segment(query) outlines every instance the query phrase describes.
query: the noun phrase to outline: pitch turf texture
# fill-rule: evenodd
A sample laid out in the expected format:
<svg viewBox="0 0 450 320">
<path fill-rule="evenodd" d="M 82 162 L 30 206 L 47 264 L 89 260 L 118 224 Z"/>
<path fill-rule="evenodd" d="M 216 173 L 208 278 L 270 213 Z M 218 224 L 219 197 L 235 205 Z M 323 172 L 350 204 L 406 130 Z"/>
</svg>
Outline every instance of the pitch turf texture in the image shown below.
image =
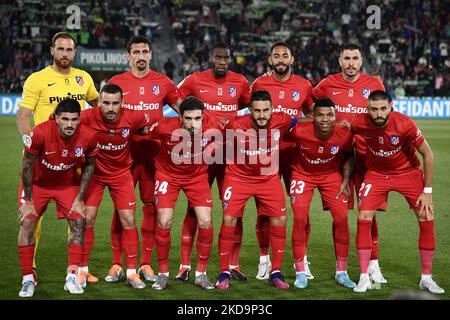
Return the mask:
<svg viewBox="0 0 450 320">
<path fill-rule="evenodd" d="M 250 277 L 247 282 L 231 281 L 229 290 L 204 290 L 195 286 L 193 277 L 186 283 L 176 282 L 174 278 L 178 271 L 180 252 L 180 233 L 187 200 L 182 193 L 176 207 L 172 229 L 172 242 L 170 254 L 170 280 L 168 289 L 161 291 L 153 290 L 148 282 L 145 289 L 139 290 L 126 286 L 125 282 L 110 284 L 103 280 L 110 266 L 112 258 L 109 229 L 113 207 L 107 191 L 100 208 L 95 228 L 95 244 L 92 251 L 90 271 L 101 279 L 98 284 L 88 285 L 85 294 L 78 296 L 70 295 L 63 290 L 67 260 L 67 221 L 56 219 L 54 204 L 51 204 L 43 223 L 42 235 L 37 257 L 39 284 L 32 299 L 163 299 L 249 300 L 258 299 L 268 300 L 313 299 L 388 299 L 395 291 L 417 289 L 420 277 L 420 263 L 417 245 L 418 239 L 418 225 L 415 217 L 409 209 L 405 200 L 396 193 L 391 193 L 387 213 L 377 214 L 380 237 L 380 248 L 379 253 L 383 274 L 390 281 L 379 290 L 371 290 L 363 294 L 355 293 L 338 285 L 334 280 L 335 267 L 330 214 L 322 211 L 317 191 L 312 204 L 310 217 L 312 227 L 308 256 L 315 279 L 309 282 L 307 290 L 295 289 L 293 285 L 295 276 L 290 241 L 292 222 L 292 211 L 287 200 L 288 214 L 288 238 L 282 271 L 291 287 L 287 290 L 280 290 L 270 286 L 267 281 L 255 280 L 259 255 L 255 232 L 256 211 L 253 200 L 248 202 L 244 218 L 244 234 L 240 261 L 241 269 Z M 15 117 L 0 117 L 0 162 L 1 166 L 0 193 L 0 209 L 2 220 L 0 227 L 0 255 L 1 259 L 0 286 L 0 299 L 18 299 L 21 277 L 17 248 L 17 238 L 18 228 L 16 196 L 22 152 L 21 142 L 16 130 Z M 436 253 L 433 268 L 434 278 L 447 292 L 439 298 L 450 299 L 450 257 L 449 253 L 450 233 L 449 213 L 450 209 L 449 193 L 450 187 L 450 120 L 416 120 L 434 151 L 435 160 L 433 190 L 436 224 Z M 212 281 L 219 274 L 219 262 L 217 241 L 222 215 L 216 187 L 213 188 L 214 206 L 213 210 L 214 240 L 208 273 Z M 348 273 L 356 283 L 360 277 L 355 245 L 357 211 L 349 211 L 351 242 Z M 157 257 L 154 249 L 152 266 L 157 270 Z M 138 204 L 137 221 L 140 225 L 142 211 Z M 195 259 L 191 260 L 195 269 Z"/>
</svg>

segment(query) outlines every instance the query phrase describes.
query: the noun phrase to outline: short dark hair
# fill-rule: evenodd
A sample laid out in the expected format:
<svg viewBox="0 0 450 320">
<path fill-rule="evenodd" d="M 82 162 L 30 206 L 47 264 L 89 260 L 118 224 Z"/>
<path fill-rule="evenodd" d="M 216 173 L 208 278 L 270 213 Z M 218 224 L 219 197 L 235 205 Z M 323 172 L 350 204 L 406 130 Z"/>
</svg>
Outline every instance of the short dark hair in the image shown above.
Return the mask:
<svg viewBox="0 0 450 320">
<path fill-rule="evenodd" d="M 272 50 L 273 51 L 275 47 L 282 46 L 287 48 L 290 52 L 292 55 L 292 50 L 290 46 L 287 43 L 283 42 L 279 41 L 281 42 L 277 42 L 272 45 L 270 49 L 270 53 L 268 54 L 272 54 Z"/>
<path fill-rule="evenodd" d="M 250 105 L 253 101 L 270 101 L 270 102 L 272 106 L 272 103 L 271 96 L 269 92 L 265 90 L 257 90 L 252 93 L 250 101 Z"/>
<path fill-rule="evenodd" d="M 314 105 L 314 108 L 321 107 L 331 107 L 335 108 L 335 104 L 330 98 L 326 97 L 322 97 L 318 99 L 317 99 Z"/>
<path fill-rule="evenodd" d="M 106 93 L 113 94 L 120 93 L 121 97 L 123 97 L 123 92 L 122 90 L 118 85 L 109 83 L 107 84 L 105 84 L 100 91 L 100 96 L 102 93 Z"/>
<path fill-rule="evenodd" d="M 371 92 L 368 98 L 369 101 L 379 101 L 384 100 L 389 101 L 389 98 L 385 91 L 380 90 L 376 90 L 372 92 Z"/>
<path fill-rule="evenodd" d="M 210 52 L 211 56 L 212 55 L 215 49 L 225 49 L 230 51 L 231 52 L 230 48 L 229 48 L 228 44 L 227 44 L 224 42 L 218 42 L 214 44 Z"/>
<path fill-rule="evenodd" d="M 70 98 L 68 98 L 59 102 L 57 106 L 54 111 L 54 114 L 59 116 L 62 112 L 76 113 L 80 114 L 81 112 L 81 107 L 78 101 L 74 99 Z"/>
<path fill-rule="evenodd" d="M 347 43 L 349 44 L 346 44 L 342 46 L 340 51 L 340 55 L 342 55 L 343 51 L 346 50 L 358 50 L 361 54 L 362 52 L 360 46 L 356 45 L 358 44 L 351 43 Z"/>
<path fill-rule="evenodd" d="M 75 48 L 76 46 L 76 41 L 75 37 L 73 37 L 70 33 L 66 32 L 57 32 L 52 38 L 52 47 L 56 46 L 55 45 L 56 40 L 60 38 L 69 39 L 71 39 L 73 41 L 74 45 Z"/>
<path fill-rule="evenodd" d="M 128 40 L 127 45 L 127 52 L 131 54 L 131 50 L 132 44 L 141 43 L 149 44 L 148 45 L 151 52 L 152 50 L 152 46 L 150 41 L 147 37 L 141 36 L 134 36 Z"/>
<path fill-rule="evenodd" d="M 181 103 L 179 107 L 180 114 L 181 116 L 187 111 L 197 110 L 201 110 L 203 113 L 204 108 L 204 104 L 202 101 L 197 98 L 193 96 L 188 96 L 188 97 L 184 99 Z"/>
</svg>

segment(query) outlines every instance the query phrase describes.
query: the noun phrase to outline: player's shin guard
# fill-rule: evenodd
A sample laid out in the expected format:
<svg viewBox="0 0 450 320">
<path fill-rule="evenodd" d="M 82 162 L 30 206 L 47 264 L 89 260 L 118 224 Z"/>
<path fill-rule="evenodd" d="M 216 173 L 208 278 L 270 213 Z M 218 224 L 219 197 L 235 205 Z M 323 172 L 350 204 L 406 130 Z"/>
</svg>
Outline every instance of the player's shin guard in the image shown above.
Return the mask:
<svg viewBox="0 0 450 320">
<path fill-rule="evenodd" d="M 258 214 L 255 228 L 256 230 L 256 236 L 258 243 L 260 252 L 260 256 L 265 256 L 269 255 L 270 237 L 270 220 L 267 216 L 263 215 L 259 215 Z"/>
<path fill-rule="evenodd" d="M 372 245 L 371 234 L 371 227 L 372 221 L 368 220 L 358 219 L 357 222 L 357 228 L 356 245 L 361 274 L 367 274 L 368 265 L 369 265 L 371 249 Z"/>
<path fill-rule="evenodd" d="M 419 242 L 418 244 L 421 263 L 422 273 L 424 275 L 431 275 L 432 264 L 434 256 L 435 250 L 435 243 L 434 224 L 434 220 L 429 221 L 419 221 L 419 226 L 420 230 L 419 237 Z"/>
<path fill-rule="evenodd" d="M 213 241 L 213 228 L 212 226 L 208 228 L 199 228 L 198 235 L 196 243 L 197 249 L 197 265 L 196 272 L 206 272 L 206 270 L 210 254 Z"/>
<path fill-rule="evenodd" d="M 70 244 L 69 242 L 68 247 L 68 273 L 72 273 L 76 275 L 77 275 L 78 269 L 80 265 L 83 255 L 83 245 L 81 244 Z"/>
<path fill-rule="evenodd" d="M 378 260 L 378 251 L 379 247 L 378 243 L 379 239 L 378 232 L 378 227 L 376 219 L 376 216 L 374 216 L 372 222 L 371 232 L 372 238 L 372 247 L 371 256 L 370 260 Z"/>
<path fill-rule="evenodd" d="M 156 209 L 154 203 L 150 203 L 152 204 L 142 206 L 143 216 L 141 228 L 142 240 L 142 252 L 140 264 L 141 266 L 146 265 L 151 265 L 151 259 L 155 242 L 156 223 L 157 215 Z"/>
<path fill-rule="evenodd" d="M 346 271 L 349 251 L 349 243 L 350 235 L 348 221 L 347 211 L 348 211 L 346 206 L 335 206 L 330 209 L 333 219 L 333 224 L 334 230 L 333 234 L 334 238 L 335 254 L 337 261 L 337 271 Z"/>
<path fill-rule="evenodd" d="M 285 248 L 286 244 L 286 226 L 278 226 L 270 225 L 270 240 L 272 248 L 272 271 L 277 271 L 275 270 L 281 271 L 281 267 L 284 255 Z"/>
<path fill-rule="evenodd" d="M 243 227 L 242 218 L 238 218 L 236 227 L 235 231 L 234 242 L 233 247 L 231 252 L 229 264 L 232 266 L 238 266 L 239 264 L 239 258 L 242 240 L 243 231 Z"/>
<path fill-rule="evenodd" d="M 234 240 L 236 227 L 226 226 L 222 224 L 221 229 L 219 236 L 219 246 L 220 264 L 220 268 L 221 272 L 229 271 L 229 266 L 231 250 L 233 249 Z"/>
<path fill-rule="evenodd" d="M 91 253 L 94 242 L 94 228 L 92 227 L 85 227 L 84 232 L 84 236 L 83 255 L 80 263 L 80 267 L 85 267 L 89 266 L 90 255 Z"/>
<path fill-rule="evenodd" d="M 139 250 L 139 240 L 138 231 L 136 227 L 131 229 L 123 229 L 122 238 L 122 247 L 125 254 L 126 265 L 127 269 L 135 269 L 137 265 L 137 258 Z"/>
<path fill-rule="evenodd" d="M 195 212 L 193 208 L 188 208 L 183 222 L 181 238 L 181 265 L 190 265 L 190 261 L 193 247 L 194 239 L 196 234 L 197 228 L 197 218 Z"/>
<path fill-rule="evenodd" d="M 294 219 L 293 223 L 292 236 L 291 238 L 292 242 L 292 248 L 294 260 L 297 272 L 305 272 L 304 258 L 306 251 L 306 226 L 309 219 L 309 207 L 293 207 Z"/>
<path fill-rule="evenodd" d="M 35 244 L 31 244 L 33 245 L 28 245 L 18 246 L 19 258 L 21 267 L 21 271 L 23 276 L 33 274 L 33 272 L 32 268 L 35 249 Z"/>
<path fill-rule="evenodd" d="M 168 260 L 171 242 L 171 229 L 169 228 L 165 229 L 160 227 L 156 224 L 156 231 L 155 240 L 157 256 L 158 256 L 159 273 L 169 273 Z"/>
<path fill-rule="evenodd" d="M 119 215 L 116 209 L 114 212 L 110 230 L 111 230 L 111 239 L 113 256 L 113 260 L 112 265 L 117 265 L 121 266 L 122 264 L 122 232 L 123 230 Z"/>
</svg>

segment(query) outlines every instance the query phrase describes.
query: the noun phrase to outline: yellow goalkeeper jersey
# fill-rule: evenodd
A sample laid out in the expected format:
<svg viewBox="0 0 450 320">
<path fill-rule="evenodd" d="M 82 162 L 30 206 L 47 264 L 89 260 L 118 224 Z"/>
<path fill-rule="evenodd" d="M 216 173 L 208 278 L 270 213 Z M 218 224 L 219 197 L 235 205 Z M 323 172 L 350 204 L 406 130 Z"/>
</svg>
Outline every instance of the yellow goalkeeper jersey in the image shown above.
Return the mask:
<svg viewBox="0 0 450 320">
<path fill-rule="evenodd" d="M 34 114 L 34 126 L 47 120 L 56 107 L 59 102 L 67 98 L 73 98 L 79 102 L 82 110 L 84 110 L 86 102 L 94 100 L 99 96 L 99 94 L 90 75 L 86 71 L 71 67 L 70 72 L 66 74 L 58 73 L 49 66 L 42 70 L 31 74 L 24 83 L 21 106 L 32 110 Z"/>
</svg>

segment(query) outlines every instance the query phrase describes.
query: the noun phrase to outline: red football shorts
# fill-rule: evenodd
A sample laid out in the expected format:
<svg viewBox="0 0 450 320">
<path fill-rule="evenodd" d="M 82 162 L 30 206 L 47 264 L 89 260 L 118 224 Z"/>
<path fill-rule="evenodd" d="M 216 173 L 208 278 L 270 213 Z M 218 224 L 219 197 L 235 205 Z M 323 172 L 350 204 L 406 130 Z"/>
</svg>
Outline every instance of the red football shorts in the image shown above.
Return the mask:
<svg viewBox="0 0 450 320">
<path fill-rule="evenodd" d="M 210 187 L 208 183 L 208 176 L 205 174 L 192 178 L 180 179 L 174 179 L 166 175 L 161 172 L 157 171 L 155 177 L 156 182 L 154 191 L 156 208 L 158 209 L 165 208 L 174 208 L 178 198 L 180 190 L 183 190 L 187 198 L 189 207 L 212 207 L 212 196 Z"/>
<path fill-rule="evenodd" d="M 45 187 L 39 186 L 32 184 L 32 197 L 36 212 L 40 218 L 45 212 L 48 204 L 51 200 L 54 200 L 56 204 L 57 216 L 58 219 L 64 218 L 69 219 L 78 219 L 82 217 L 79 213 L 73 212 L 69 215 L 73 202 L 79 190 L 79 186 L 55 186 Z M 25 202 L 22 181 L 20 181 L 18 192 L 18 205 L 19 207 Z M 39 218 L 30 214 L 30 220 L 36 220 Z"/>
<path fill-rule="evenodd" d="M 265 177 L 260 181 L 253 179 L 246 180 L 229 175 L 225 177 L 223 188 L 224 190 L 222 197 L 222 206 L 224 215 L 230 215 L 236 217 L 242 217 L 244 212 L 245 206 L 250 197 L 254 196 L 258 206 L 258 215 L 277 216 L 286 216 L 286 209 L 284 191 L 279 176 Z"/>
<path fill-rule="evenodd" d="M 293 173 L 290 188 L 291 207 L 308 207 L 309 209 L 316 187 L 321 194 L 323 210 L 329 210 L 332 206 L 341 205 L 348 206 L 347 198 L 343 193 L 337 200 L 336 198 L 342 182 L 342 177 L 338 172 L 324 175 L 305 175 L 297 173 Z"/>
<path fill-rule="evenodd" d="M 131 169 L 131 171 L 133 178 L 133 182 L 135 186 L 139 181 L 139 190 L 140 198 L 142 202 L 154 202 L 155 200 L 154 196 L 155 182 L 155 165 L 154 161 L 149 161 L 145 162 L 133 162 Z"/>
<path fill-rule="evenodd" d="M 415 204 L 418 198 L 423 191 L 424 183 L 423 173 L 421 169 L 412 169 L 409 172 L 400 174 L 390 175 L 386 175 L 373 172 L 367 172 L 365 176 L 364 182 L 361 186 L 358 197 L 359 210 L 374 210 L 385 211 L 389 192 L 392 191 L 396 191 L 403 195 L 412 210 L 416 208 Z"/>
<path fill-rule="evenodd" d="M 114 206 L 118 210 L 136 210 L 136 198 L 134 190 L 133 179 L 130 172 L 128 174 L 112 179 L 106 179 L 97 175 L 93 175 L 86 191 L 85 200 L 85 205 L 90 206 L 99 207 L 102 200 L 105 187 L 108 187 Z"/>
</svg>

